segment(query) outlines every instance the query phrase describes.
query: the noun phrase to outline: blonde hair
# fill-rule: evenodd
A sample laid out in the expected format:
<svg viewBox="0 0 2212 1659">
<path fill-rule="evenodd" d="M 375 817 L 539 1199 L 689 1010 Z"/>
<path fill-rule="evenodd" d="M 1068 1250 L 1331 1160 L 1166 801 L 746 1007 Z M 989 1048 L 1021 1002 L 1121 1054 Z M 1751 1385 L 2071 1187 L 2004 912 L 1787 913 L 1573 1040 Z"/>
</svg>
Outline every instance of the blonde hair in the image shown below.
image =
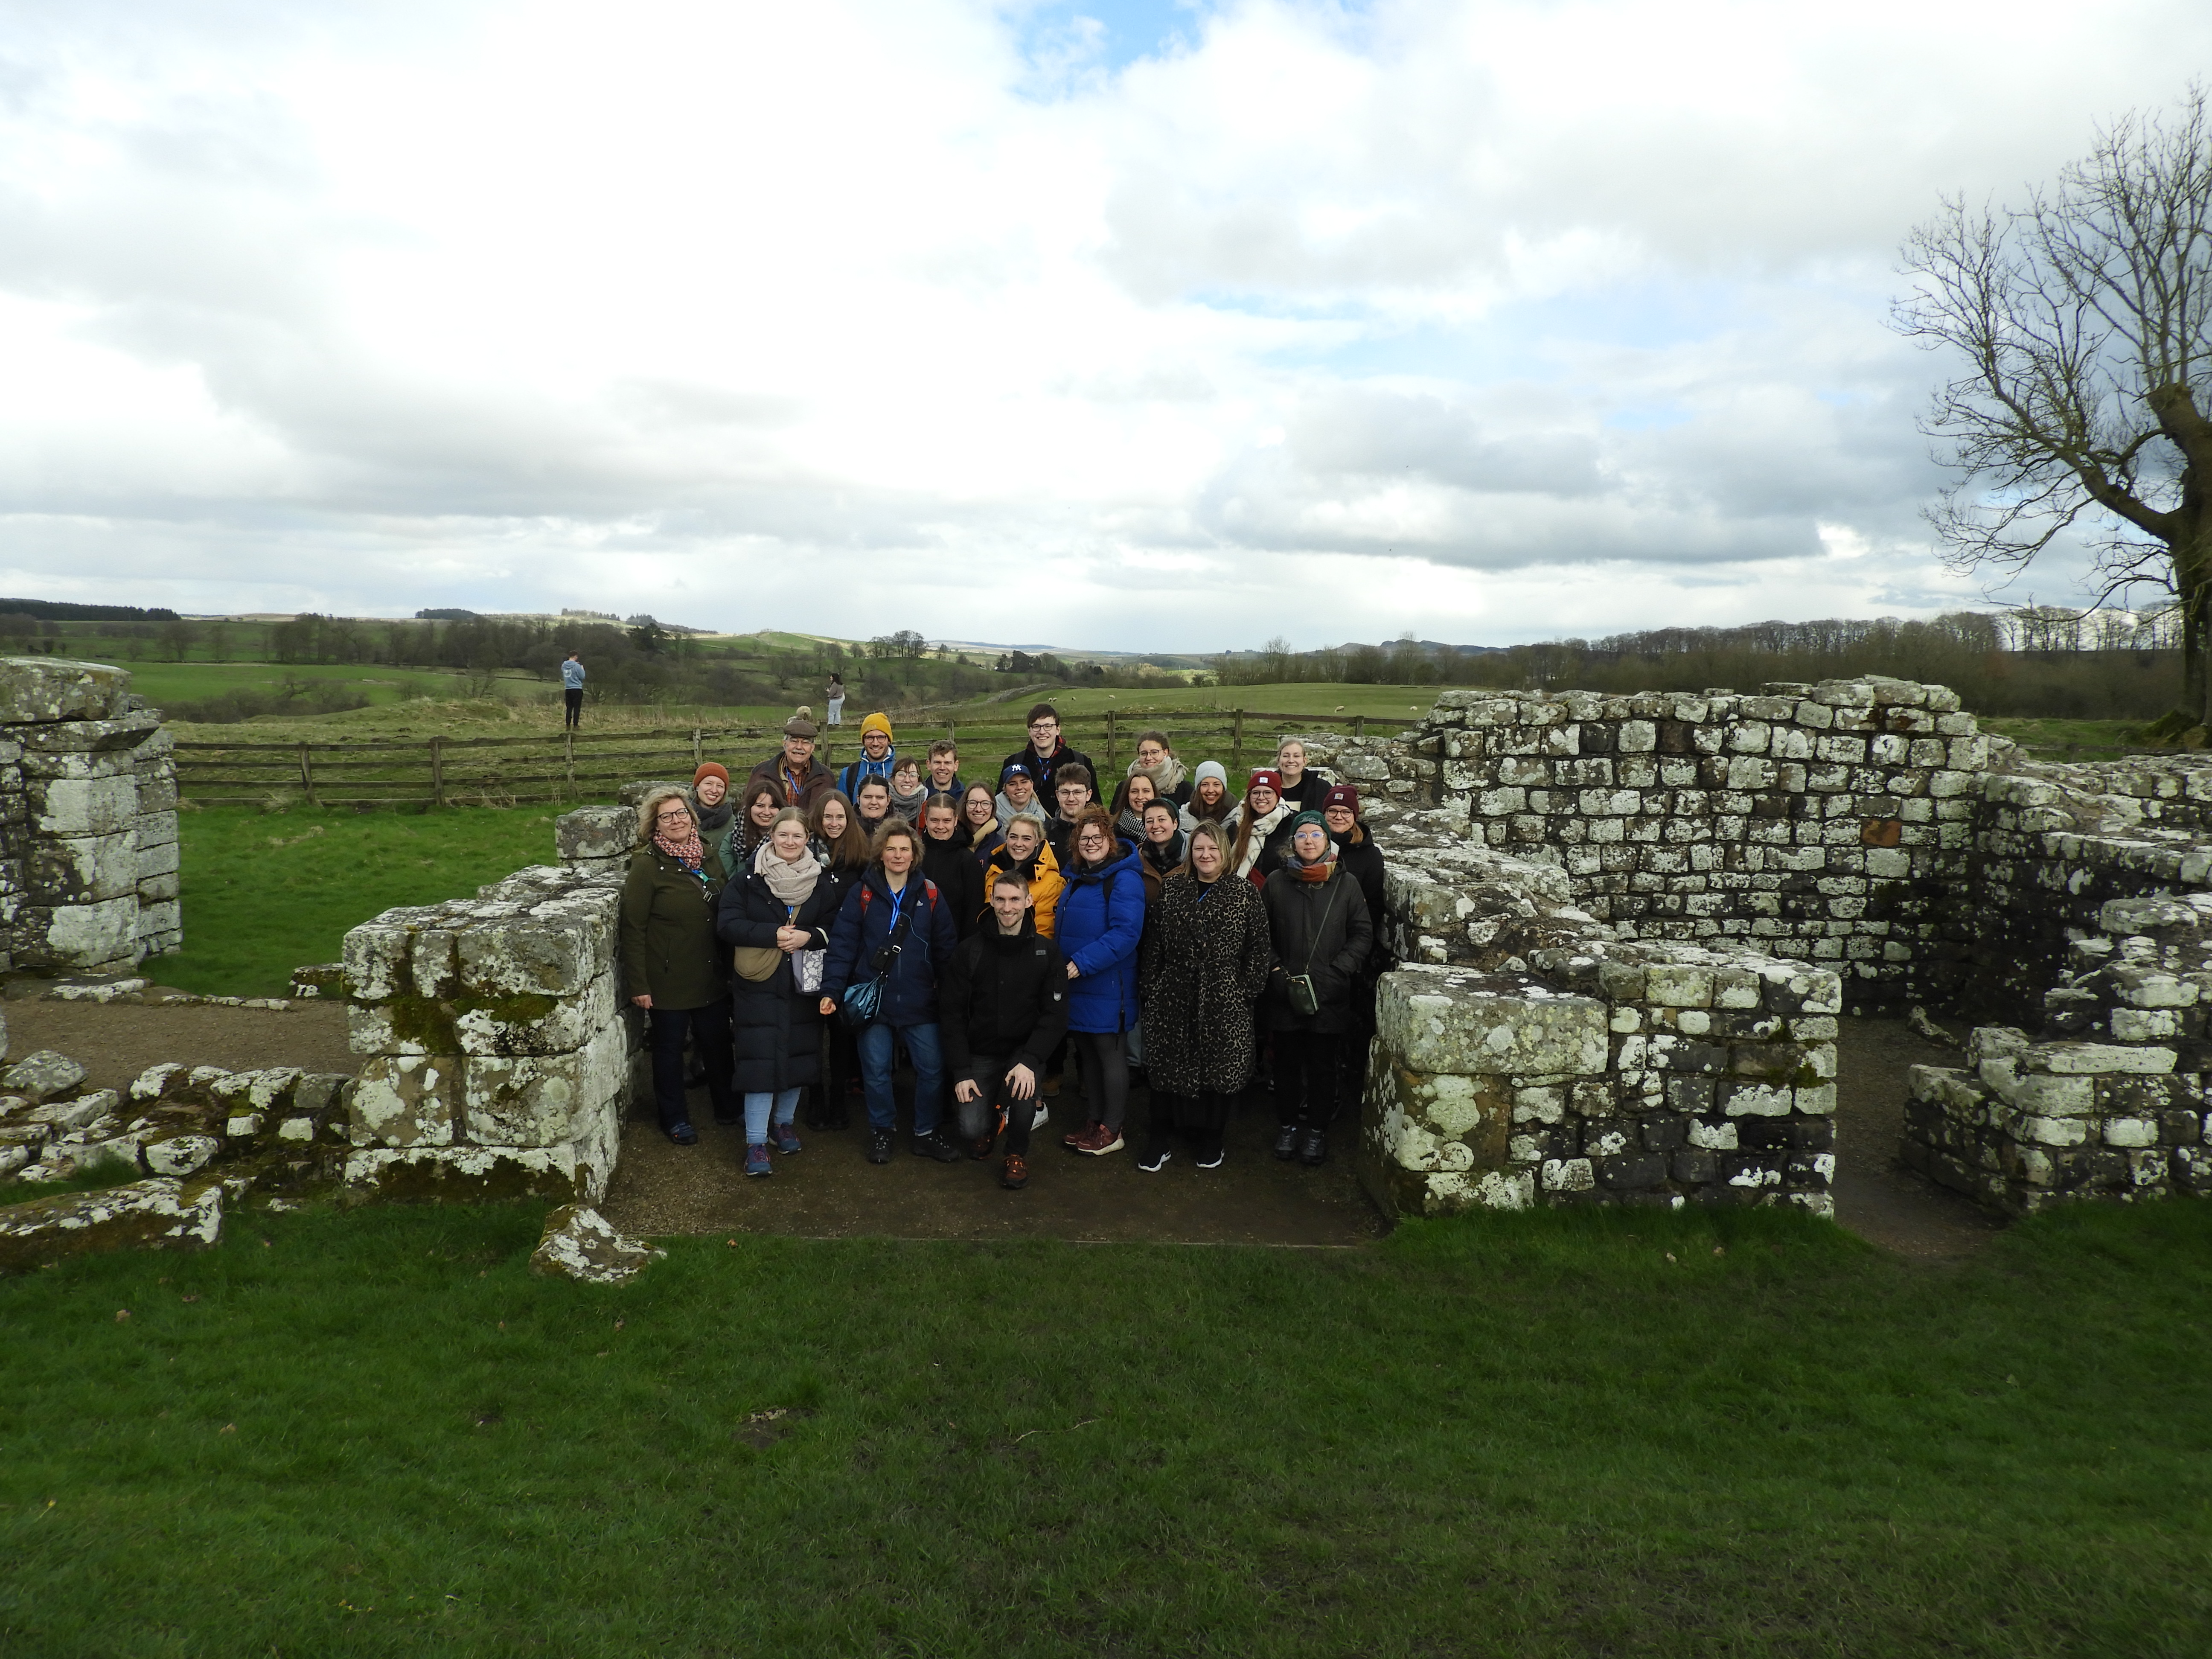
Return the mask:
<svg viewBox="0 0 2212 1659">
<path fill-rule="evenodd" d="M 664 786 L 649 790 L 639 803 L 636 847 L 643 848 L 650 844 L 656 831 L 659 808 L 672 799 L 683 804 L 696 829 L 697 819 L 686 791 L 675 786 Z"/>
<path fill-rule="evenodd" d="M 1223 860 L 1220 875 L 1224 878 L 1233 875 L 1233 867 L 1226 830 L 1217 820 L 1202 818 L 1197 821 L 1186 837 L 1185 859 L 1181 868 L 1196 880 L 1195 866 L 1191 856 L 1198 840 L 1203 838 L 1212 842 L 1222 854 Z"/>
</svg>

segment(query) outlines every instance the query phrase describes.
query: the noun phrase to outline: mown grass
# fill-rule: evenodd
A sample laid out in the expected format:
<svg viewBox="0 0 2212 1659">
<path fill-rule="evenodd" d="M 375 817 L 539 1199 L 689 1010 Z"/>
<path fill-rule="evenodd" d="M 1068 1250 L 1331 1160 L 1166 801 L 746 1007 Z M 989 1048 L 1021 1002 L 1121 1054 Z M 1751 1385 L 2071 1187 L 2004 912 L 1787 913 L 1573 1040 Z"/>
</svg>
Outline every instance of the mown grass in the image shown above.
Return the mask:
<svg viewBox="0 0 2212 1659">
<path fill-rule="evenodd" d="M 0 1285 L 9 1385 L 0 1401 L 0 1654 L 1284 1654 L 2197 1656 L 2212 1626 L 2212 1430 L 2202 1385 L 2212 1357 L 2212 1206 L 2179 1204 L 2082 1211 L 2020 1227 L 1963 1271 L 1910 1270 L 1826 1224 L 1783 1214 L 1556 1213 L 1413 1225 L 1359 1252 L 697 1238 L 622 1289 L 534 1279 L 523 1266 L 539 1221 L 529 1207 L 236 1217 L 212 1253 L 90 1258 Z"/>
<path fill-rule="evenodd" d="M 2103 760 L 2120 757 L 2124 752 L 2145 747 L 2137 732 L 2143 722 L 2112 720 L 2014 719 L 1983 719 L 1979 723 L 1982 730 L 2012 739 L 2039 758 L 2055 760 Z"/>
<path fill-rule="evenodd" d="M 207 994 L 283 995 L 295 966 L 337 960 L 344 933 L 387 908 L 461 897 L 524 866 L 554 861 L 552 809 L 455 809 L 428 813 L 322 813 L 298 806 L 278 813 L 241 808 L 212 808 L 180 814 L 182 901 L 185 941 L 183 951 L 150 960 L 144 969 L 160 982 Z"/>
</svg>

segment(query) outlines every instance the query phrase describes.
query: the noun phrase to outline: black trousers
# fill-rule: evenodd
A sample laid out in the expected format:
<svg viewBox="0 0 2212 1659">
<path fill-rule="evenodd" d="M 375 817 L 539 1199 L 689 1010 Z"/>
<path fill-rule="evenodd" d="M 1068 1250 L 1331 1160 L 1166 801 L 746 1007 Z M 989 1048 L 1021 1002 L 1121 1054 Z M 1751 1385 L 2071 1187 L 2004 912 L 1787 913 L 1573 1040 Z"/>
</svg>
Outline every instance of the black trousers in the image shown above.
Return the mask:
<svg viewBox="0 0 2212 1659">
<path fill-rule="evenodd" d="M 580 726 L 584 693 L 581 688 L 564 688 L 565 717 L 564 726 L 569 729 Z"/>
<path fill-rule="evenodd" d="M 1339 1111 L 1340 1102 L 1340 1054 L 1345 1039 L 1339 1034 L 1293 1029 L 1275 1030 L 1273 1036 L 1275 1063 L 1275 1096 L 1279 1125 L 1325 1128 Z"/>
<path fill-rule="evenodd" d="M 735 1117 L 739 1108 L 732 1091 L 734 1057 L 730 1004 L 725 999 L 700 1008 L 682 1011 L 655 1006 L 648 1012 L 654 1090 L 661 1128 L 665 1132 L 690 1121 L 684 1088 L 686 1039 L 696 1034 L 712 1107 L 718 1120 Z"/>
<path fill-rule="evenodd" d="M 1012 1063 L 1011 1056 L 971 1055 L 976 1081 L 983 1091 L 980 1099 L 954 1102 L 960 1135 L 972 1141 L 995 1129 L 997 1114 L 1002 1110 L 1006 1115 L 1003 1152 L 1026 1158 L 1036 1109 L 1042 1103 L 1041 1093 L 1034 1092 L 1028 1100 L 1015 1100 L 1005 1075 Z M 1040 1091 L 1042 1081 L 1041 1076 L 1036 1079 Z"/>
<path fill-rule="evenodd" d="M 1188 1136 L 1201 1159 L 1220 1152 L 1236 1097 L 1228 1093 L 1205 1091 L 1194 1095 L 1179 1095 L 1154 1088 L 1150 1097 L 1149 1151 L 1156 1152 L 1171 1150 L 1178 1131 Z"/>
</svg>

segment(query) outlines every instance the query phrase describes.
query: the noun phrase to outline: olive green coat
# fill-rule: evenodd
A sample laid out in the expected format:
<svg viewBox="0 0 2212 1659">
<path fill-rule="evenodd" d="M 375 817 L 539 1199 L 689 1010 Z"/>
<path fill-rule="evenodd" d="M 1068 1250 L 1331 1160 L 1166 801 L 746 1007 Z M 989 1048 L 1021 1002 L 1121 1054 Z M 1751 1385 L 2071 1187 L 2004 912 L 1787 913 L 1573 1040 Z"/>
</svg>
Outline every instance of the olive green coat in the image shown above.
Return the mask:
<svg viewBox="0 0 2212 1659">
<path fill-rule="evenodd" d="M 715 936 L 717 905 L 726 877 L 718 853 L 708 846 L 702 878 L 648 844 L 633 855 L 620 896 L 620 949 L 623 997 L 649 994 L 657 1006 L 682 1011 L 706 1006 L 728 995 L 727 978 L 720 969 L 724 952 Z"/>
</svg>

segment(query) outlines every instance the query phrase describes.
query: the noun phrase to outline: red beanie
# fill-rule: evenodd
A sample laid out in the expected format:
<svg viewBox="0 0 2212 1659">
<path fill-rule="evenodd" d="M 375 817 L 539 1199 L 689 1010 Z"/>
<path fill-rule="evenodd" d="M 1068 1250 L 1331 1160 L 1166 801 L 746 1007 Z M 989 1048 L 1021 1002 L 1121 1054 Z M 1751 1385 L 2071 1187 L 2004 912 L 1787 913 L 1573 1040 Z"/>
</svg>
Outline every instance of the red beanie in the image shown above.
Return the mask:
<svg viewBox="0 0 2212 1659">
<path fill-rule="evenodd" d="M 1279 772 L 1273 769 L 1258 769 L 1250 773 L 1248 783 L 1248 796 L 1252 788 L 1264 785 L 1279 796 L 1283 792 L 1283 781 Z"/>
<path fill-rule="evenodd" d="M 1330 788 L 1323 799 L 1323 811 L 1340 805 L 1348 807 L 1357 817 L 1359 809 L 1359 799 L 1356 787 L 1349 784 L 1338 784 Z"/>
<path fill-rule="evenodd" d="M 729 775 L 726 768 L 719 763 L 707 762 L 699 766 L 695 772 L 694 787 L 710 775 L 720 778 L 726 789 L 730 781 Z"/>
</svg>

